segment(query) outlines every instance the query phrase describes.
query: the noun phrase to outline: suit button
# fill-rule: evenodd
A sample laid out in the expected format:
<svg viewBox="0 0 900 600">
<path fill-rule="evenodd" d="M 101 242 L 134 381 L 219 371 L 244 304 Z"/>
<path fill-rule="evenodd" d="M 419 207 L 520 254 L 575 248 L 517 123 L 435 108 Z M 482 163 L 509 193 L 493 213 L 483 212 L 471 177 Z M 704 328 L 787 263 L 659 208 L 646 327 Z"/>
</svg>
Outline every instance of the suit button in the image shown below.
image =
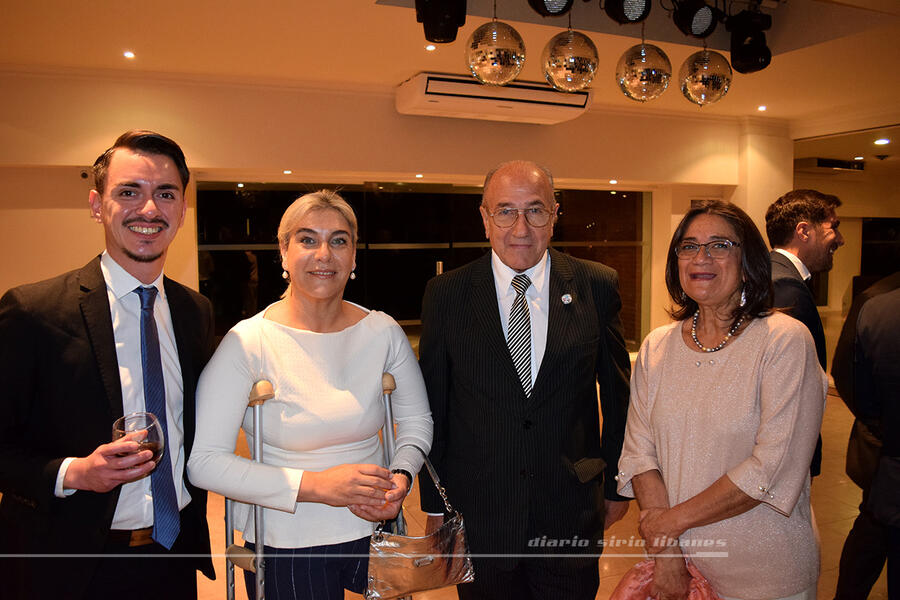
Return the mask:
<svg viewBox="0 0 900 600">
<path fill-rule="evenodd" d="M 532 421 L 528 420 L 525 420 L 523 424 L 524 429 L 528 430 L 531 429 L 532 425 L 533 425 Z"/>
</svg>

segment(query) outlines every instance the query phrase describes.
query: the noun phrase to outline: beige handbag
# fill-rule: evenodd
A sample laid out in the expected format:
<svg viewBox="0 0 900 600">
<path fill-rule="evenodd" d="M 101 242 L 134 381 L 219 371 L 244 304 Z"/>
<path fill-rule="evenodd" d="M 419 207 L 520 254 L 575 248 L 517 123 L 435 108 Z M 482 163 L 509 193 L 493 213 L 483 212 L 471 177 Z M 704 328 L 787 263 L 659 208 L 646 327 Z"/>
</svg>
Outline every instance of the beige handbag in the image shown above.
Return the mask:
<svg viewBox="0 0 900 600">
<path fill-rule="evenodd" d="M 474 581 L 474 572 L 467 544 L 463 517 L 451 507 L 445 492 L 433 467 L 426 456 L 425 462 L 434 483 L 445 504 L 446 512 L 444 523 L 437 531 L 422 537 L 412 537 L 384 531 L 385 522 L 380 522 L 371 536 L 368 574 L 368 584 L 365 596 L 367 600 L 398 598 L 414 593 Z"/>
</svg>

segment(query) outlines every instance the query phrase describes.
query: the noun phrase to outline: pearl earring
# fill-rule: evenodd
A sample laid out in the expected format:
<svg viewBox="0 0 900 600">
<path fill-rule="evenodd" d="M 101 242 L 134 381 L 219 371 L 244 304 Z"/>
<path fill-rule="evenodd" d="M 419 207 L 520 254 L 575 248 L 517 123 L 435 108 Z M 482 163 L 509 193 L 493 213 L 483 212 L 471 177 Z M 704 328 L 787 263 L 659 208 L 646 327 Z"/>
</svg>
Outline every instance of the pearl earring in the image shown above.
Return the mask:
<svg viewBox="0 0 900 600">
<path fill-rule="evenodd" d="M 282 275 L 281 275 L 284 280 L 288 281 L 290 280 L 290 276 L 288 272 L 285 270 L 283 270 Z"/>
<path fill-rule="evenodd" d="M 357 278 L 357 277 L 354 271 L 351 271 L 350 276 L 349 274 L 349 279 L 354 280 Z"/>
</svg>

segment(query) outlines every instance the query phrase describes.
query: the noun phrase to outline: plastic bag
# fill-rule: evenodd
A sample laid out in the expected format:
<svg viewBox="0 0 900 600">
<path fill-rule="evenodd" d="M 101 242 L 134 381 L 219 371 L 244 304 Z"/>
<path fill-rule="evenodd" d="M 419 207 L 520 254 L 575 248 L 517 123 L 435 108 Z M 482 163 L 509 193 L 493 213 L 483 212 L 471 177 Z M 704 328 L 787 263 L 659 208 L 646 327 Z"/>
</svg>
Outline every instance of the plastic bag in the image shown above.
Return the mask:
<svg viewBox="0 0 900 600">
<path fill-rule="evenodd" d="M 651 560 L 645 560 L 634 565 L 623 577 L 608 600 L 646 600 L 651 598 L 650 593 L 655 562 Z M 692 577 L 689 590 L 688 600 L 721 600 L 707 580 L 691 562 L 687 562 L 687 568 Z"/>
</svg>

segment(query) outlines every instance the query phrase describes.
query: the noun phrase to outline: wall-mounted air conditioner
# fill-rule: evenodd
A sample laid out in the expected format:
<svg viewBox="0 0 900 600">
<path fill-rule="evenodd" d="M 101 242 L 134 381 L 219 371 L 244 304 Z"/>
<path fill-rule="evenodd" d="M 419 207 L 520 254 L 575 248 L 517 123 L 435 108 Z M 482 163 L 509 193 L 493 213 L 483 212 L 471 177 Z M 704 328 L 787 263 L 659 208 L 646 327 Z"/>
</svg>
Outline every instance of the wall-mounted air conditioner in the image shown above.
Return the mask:
<svg viewBox="0 0 900 600">
<path fill-rule="evenodd" d="M 420 73 L 399 85 L 395 97 L 395 105 L 398 112 L 404 114 L 541 124 L 554 124 L 573 119 L 580 115 L 590 106 L 592 95 L 590 90 L 567 93 L 558 92 L 546 84 L 535 82 L 521 82 L 515 81 L 504 86 L 491 86 L 482 84 L 470 76 L 427 73 Z"/>
</svg>

